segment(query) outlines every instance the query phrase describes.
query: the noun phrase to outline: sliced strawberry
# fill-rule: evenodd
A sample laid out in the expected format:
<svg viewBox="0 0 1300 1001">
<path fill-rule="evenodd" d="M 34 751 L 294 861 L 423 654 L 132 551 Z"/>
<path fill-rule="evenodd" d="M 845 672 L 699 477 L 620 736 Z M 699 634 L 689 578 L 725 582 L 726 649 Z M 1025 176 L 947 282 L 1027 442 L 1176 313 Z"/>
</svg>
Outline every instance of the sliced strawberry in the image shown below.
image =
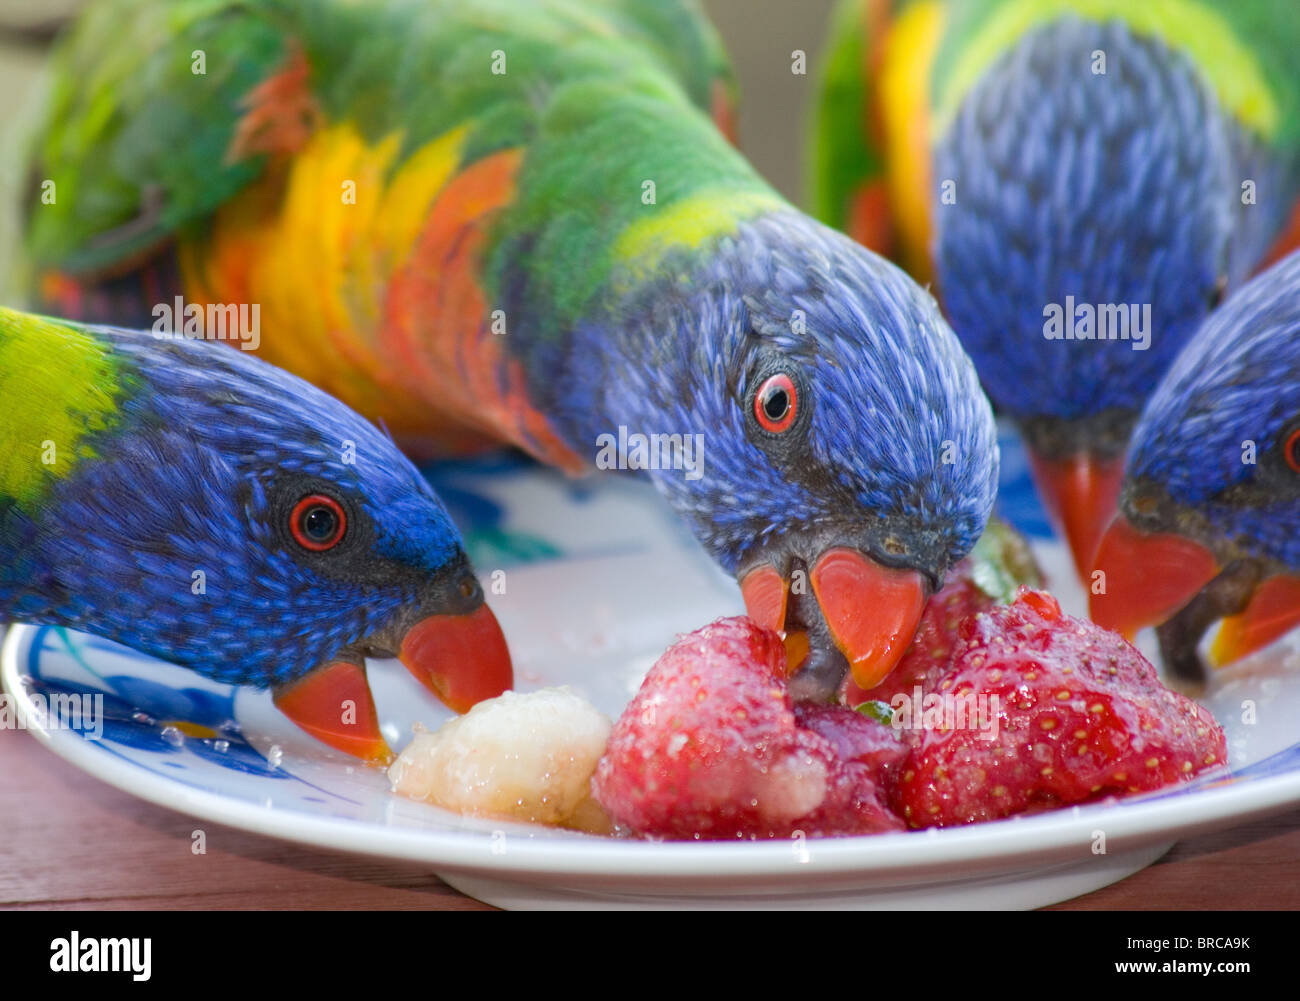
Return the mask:
<svg viewBox="0 0 1300 1001">
<path fill-rule="evenodd" d="M 656 663 L 615 726 L 591 785 L 596 799 L 624 831 L 638 835 L 682 839 L 763 838 L 862 833 L 903 828 L 889 809 L 883 787 L 886 768 L 899 762 L 905 749 L 891 730 L 852 711 L 837 707 L 795 708 L 786 689 L 784 649 L 779 635 L 744 618 L 723 619 L 681 638 Z"/>
<path fill-rule="evenodd" d="M 913 730 L 913 746 L 898 777 L 892 803 L 913 828 L 967 823 L 1161 788 L 1225 763 L 1225 736 L 1208 711 L 1162 685 L 1154 668 L 1130 643 L 1092 623 L 1065 615 L 1050 594 L 1023 589 L 1017 601 L 968 618 L 959 629 L 960 643 L 950 666 L 927 690 L 950 698 L 983 697 L 988 710 L 996 710 L 996 731 L 982 724 L 944 729 L 942 724 Z"/>
<path fill-rule="evenodd" d="M 818 815 L 809 822 L 812 828 L 821 832 L 845 834 L 900 829 L 904 826 L 892 809 L 888 793 L 906 753 L 906 747 L 891 728 L 850 709 L 813 703 L 800 703 L 795 706 L 796 719 L 799 726 L 821 737 L 829 744 L 836 766 L 832 773 L 831 789 Z"/>
</svg>

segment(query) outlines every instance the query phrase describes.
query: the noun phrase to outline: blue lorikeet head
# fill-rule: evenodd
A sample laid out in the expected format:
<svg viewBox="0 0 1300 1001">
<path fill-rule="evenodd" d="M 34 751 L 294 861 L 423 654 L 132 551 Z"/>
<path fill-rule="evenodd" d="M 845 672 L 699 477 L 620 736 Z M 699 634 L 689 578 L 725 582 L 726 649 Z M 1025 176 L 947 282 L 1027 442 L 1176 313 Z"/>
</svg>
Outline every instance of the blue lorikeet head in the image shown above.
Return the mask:
<svg viewBox="0 0 1300 1001">
<path fill-rule="evenodd" d="M 603 387 L 599 405 L 583 404 L 634 433 L 678 434 L 695 453 L 693 466 L 664 462 L 652 477 L 721 567 L 737 576 L 751 617 L 773 628 L 809 634 L 812 653 L 796 678 L 796 694 L 832 696 L 850 666 L 864 688 L 878 683 L 907 648 L 928 592 L 940 585 L 947 569 L 970 550 L 988 519 L 996 488 L 998 457 L 992 413 L 969 361 L 929 295 L 892 264 L 792 209 L 752 218 L 695 253 L 682 254 L 617 306 L 626 359 L 616 374 L 583 374 L 583 381 Z"/>
<path fill-rule="evenodd" d="M 933 184 L 948 195 L 933 200 L 937 280 L 946 311 L 995 405 L 1017 421 L 1028 442 L 1040 487 L 1073 545 L 1077 566 L 1086 576 L 1095 544 L 1113 508 L 1126 443 L 1147 395 L 1224 292 L 1262 252 L 1267 229 L 1242 222 L 1240 179 L 1265 169 L 1251 160 L 1250 139 L 1225 112 L 1189 58 L 1154 37 L 1137 34 L 1121 21 L 1103 23 L 1066 16 L 1029 32 L 1000 57 L 972 87 L 936 144 Z"/>
<path fill-rule="evenodd" d="M 429 689 L 459 710 L 510 685 L 510 665 L 503 639 L 444 507 L 424 479 L 383 433 L 332 397 L 247 353 L 196 340 L 161 340 L 146 333 L 45 324 L 46 338 L 81 338 L 105 359 L 103 391 L 111 397 L 110 409 L 86 424 L 67 469 L 51 478 L 38 503 L 12 504 L 5 512 L 3 546 L 7 583 L 0 595 L 8 616 L 69 625 L 103 635 L 224 682 L 271 687 L 281 708 L 310 732 L 354 754 L 381 759 L 387 756 L 364 677 L 364 655 L 398 656 Z M 351 700 L 351 720 L 340 722 L 340 704 Z"/>
<path fill-rule="evenodd" d="M 1120 500 L 1120 515 L 1102 540 L 1097 560 L 1107 586 L 1092 598 L 1095 619 L 1130 634 L 1142 626 L 1157 623 L 1168 664 L 1188 677 L 1201 676 L 1196 644 L 1213 621 L 1226 618 L 1210 654 L 1215 662 L 1228 662 L 1264 645 L 1300 621 L 1300 390 L 1300 254 L 1293 254 L 1236 291 L 1196 334 L 1151 397 L 1135 429 Z"/>
</svg>

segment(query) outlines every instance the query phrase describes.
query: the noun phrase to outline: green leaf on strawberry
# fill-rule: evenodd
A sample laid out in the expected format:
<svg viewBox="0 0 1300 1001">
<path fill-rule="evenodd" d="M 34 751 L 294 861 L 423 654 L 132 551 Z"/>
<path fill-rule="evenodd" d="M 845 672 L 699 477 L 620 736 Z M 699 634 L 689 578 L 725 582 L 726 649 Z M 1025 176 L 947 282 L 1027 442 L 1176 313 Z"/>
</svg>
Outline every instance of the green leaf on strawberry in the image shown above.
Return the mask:
<svg viewBox="0 0 1300 1001">
<path fill-rule="evenodd" d="M 868 700 L 854 707 L 856 712 L 860 713 L 882 724 L 892 726 L 894 719 L 894 710 L 888 703 L 878 700 Z"/>
<path fill-rule="evenodd" d="M 1026 538 L 1008 523 L 995 517 L 991 519 L 969 557 L 970 577 L 983 593 L 1001 605 L 1013 602 L 1020 586 L 1042 587 L 1043 578 Z"/>
</svg>

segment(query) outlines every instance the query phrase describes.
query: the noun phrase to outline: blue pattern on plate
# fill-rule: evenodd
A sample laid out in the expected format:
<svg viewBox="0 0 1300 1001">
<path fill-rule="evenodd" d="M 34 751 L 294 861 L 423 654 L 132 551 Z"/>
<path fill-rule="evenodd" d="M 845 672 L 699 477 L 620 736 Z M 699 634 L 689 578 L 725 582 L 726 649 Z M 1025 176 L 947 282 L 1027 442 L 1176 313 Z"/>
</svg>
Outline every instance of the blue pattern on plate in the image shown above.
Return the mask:
<svg viewBox="0 0 1300 1001">
<path fill-rule="evenodd" d="M 441 497 L 453 521 L 461 529 L 467 553 L 476 567 L 505 568 L 562 557 L 562 550 L 552 542 L 534 534 L 506 528 L 507 511 L 505 505 L 476 487 L 485 477 L 502 478 L 527 474 L 542 467 L 521 452 L 497 451 L 462 459 L 450 460 L 422 466 L 421 471 Z M 570 499 L 579 503 L 590 497 L 590 486 L 582 486 L 570 492 Z"/>
<path fill-rule="evenodd" d="M 26 687 L 29 693 L 41 695 L 49 707 L 58 696 L 101 698 L 102 712 L 98 727 L 83 718 L 76 730 L 86 739 L 103 744 L 108 752 L 141 765 L 139 757 L 122 754 L 109 744 L 169 759 L 157 762 L 173 769 L 188 769 L 183 756 L 188 753 L 226 770 L 280 780 L 290 780 L 335 798 L 353 802 L 305 782 L 271 762 L 245 739 L 235 718 L 234 702 L 235 686 L 214 684 L 214 688 L 172 687 L 138 675 L 99 673 L 92 664 L 98 658 L 111 653 L 116 661 L 125 658 L 147 665 L 159 662 L 108 640 L 51 626 L 38 627 L 27 651 Z M 68 656 L 95 681 L 75 683 L 65 678 L 46 677 L 44 666 L 54 653 Z M 191 730 L 200 727 L 213 731 L 212 736 L 188 735 L 176 727 L 178 723 Z M 93 734 L 102 727 L 99 738 Z"/>
</svg>

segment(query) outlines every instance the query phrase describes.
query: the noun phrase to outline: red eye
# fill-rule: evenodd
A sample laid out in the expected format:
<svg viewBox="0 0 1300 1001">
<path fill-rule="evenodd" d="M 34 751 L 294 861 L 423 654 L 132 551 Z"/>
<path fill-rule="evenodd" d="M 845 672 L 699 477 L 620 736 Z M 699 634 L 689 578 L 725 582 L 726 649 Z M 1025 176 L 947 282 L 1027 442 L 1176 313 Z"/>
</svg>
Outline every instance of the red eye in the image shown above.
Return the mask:
<svg viewBox="0 0 1300 1001">
<path fill-rule="evenodd" d="M 328 495 L 313 494 L 304 497 L 296 504 L 290 516 L 290 527 L 294 540 L 305 549 L 316 552 L 321 552 L 331 549 L 341 541 L 346 533 L 347 521 L 346 515 L 341 505 Z"/>
<path fill-rule="evenodd" d="M 769 377 L 763 382 L 754 398 L 754 412 L 756 420 L 763 429 L 772 433 L 781 433 L 789 429 L 796 418 L 798 406 L 797 392 L 793 380 L 783 372 Z"/>
<path fill-rule="evenodd" d="M 1300 427 L 1290 434 L 1284 446 L 1283 455 L 1290 468 L 1295 472 L 1300 473 L 1300 452 L 1297 447 L 1300 443 Z"/>
</svg>

